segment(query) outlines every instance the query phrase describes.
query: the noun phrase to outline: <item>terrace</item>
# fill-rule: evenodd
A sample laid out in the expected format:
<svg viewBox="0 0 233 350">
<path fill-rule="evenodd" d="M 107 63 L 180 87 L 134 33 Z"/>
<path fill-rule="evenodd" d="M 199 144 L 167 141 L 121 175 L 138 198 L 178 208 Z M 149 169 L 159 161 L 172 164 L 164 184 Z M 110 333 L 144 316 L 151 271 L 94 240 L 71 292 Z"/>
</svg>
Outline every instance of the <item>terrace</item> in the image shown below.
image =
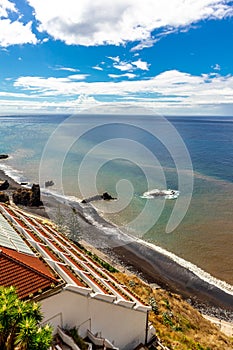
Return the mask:
<svg viewBox="0 0 233 350">
<path fill-rule="evenodd" d="M 0 214 L 1 223 L 4 231 L 9 232 L 4 236 L 14 235 L 15 239 L 19 237 L 21 244 L 24 248 L 25 252 L 33 254 L 32 248 L 36 251 L 55 273 L 56 273 L 69 285 L 77 287 L 75 291 L 83 293 L 83 288 L 90 292 L 90 296 L 95 297 L 102 298 L 129 308 L 140 308 L 146 310 L 150 308 L 130 292 L 126 287 L 121 285 L 113 275 L 107 269 L 102 266 L 107 263 L 100 264 L 100 259 L 82 247 L 69 240 L 68 238 L 57 231 L 54 228 L 48 221 L 44 225 L 43 220 L 34 216 L 24 212 L 20 209 L 1 204 L 0 208 L 1 216 Z M 0 235 L 0 245 L 2 244 Z M 10 245 L 7 240 L 6 244 Z M 22 237 L 19 236 L 19 232 Z"/>
</svg>

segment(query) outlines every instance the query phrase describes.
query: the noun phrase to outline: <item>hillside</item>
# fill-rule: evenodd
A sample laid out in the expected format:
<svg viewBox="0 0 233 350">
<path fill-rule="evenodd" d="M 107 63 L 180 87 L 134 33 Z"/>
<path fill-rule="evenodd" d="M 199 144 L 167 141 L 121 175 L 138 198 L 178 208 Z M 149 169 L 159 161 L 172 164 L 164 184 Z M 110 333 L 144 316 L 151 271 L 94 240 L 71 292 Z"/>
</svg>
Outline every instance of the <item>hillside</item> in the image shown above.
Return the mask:
<svg viewBox="0 0 233 350">
<path fill-rule="evenodd" d="M 151 305 L 153 310 L 149 315 L 149 319 L 154 326 L 157 332 L 157 336 L 161 339 L 162 343 L 171 349 L 182 350 L 229 350 L 233 349 L 233 338 L 228 337 L 219 331 L 217 327 L 202 317 L 200 313 L 181 298 L 179 295 L 171 293 L 161 289 L 153 289 L 147 284 L 134 275 L 130 275 L 122 273 L 116 273 L 116 278 L 129 288 L 129 289 Z"/>
</svg>

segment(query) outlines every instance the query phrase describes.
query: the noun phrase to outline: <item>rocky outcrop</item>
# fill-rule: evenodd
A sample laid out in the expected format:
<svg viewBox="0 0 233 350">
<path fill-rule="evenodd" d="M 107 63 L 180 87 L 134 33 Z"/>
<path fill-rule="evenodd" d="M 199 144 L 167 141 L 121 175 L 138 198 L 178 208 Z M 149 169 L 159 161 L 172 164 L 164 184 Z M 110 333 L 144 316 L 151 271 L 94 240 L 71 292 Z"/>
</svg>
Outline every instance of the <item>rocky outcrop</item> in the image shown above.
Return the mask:
<svg viewBox="0 0 233 350">
<path fill-rule="evenodd" d="M 30 206 L 35 206 L 37 207 L 43 205 L 40 195 L 40 186 L 37 184 L 33 184 L 31 189 L 21 188 L 15 191 L 12 196 L 13 200 L 13 201 L 16 205 L 21 204 L 19 205 Z"/>
<path fill-rule="evenodd" d="M 9 185 L 9 184 L 8 180 L 0 180 L 0 191 L 8 189 Z"/>
<path fill-rule="evenodd" d="M 113 198 L 108 192 L 105 192 L 101 195 L 95 195 L 95 196 L 84 199 L 83 199 L 81 203 L 86 204 L 94 201 L 105 200 L 113 200 L 117 198 Z"/>
<path fill-rule="evenodd" d="M 101 197 L 102 197 L 103 200 L 113 200 L 116 199 L 112 197 L 108 192 L 104 192 Z"/>
<path fill-rule="evenodd" d="M 5 154 L 0 154 L 0 159 L 7 159 L 9 156 Z"/>
<path fill-rule="evenodd" d="M 9 196 L 6 194 L 2 192 L 0 192 L 0 202 L 7 203 L 9 202 Z"/>
<path fill-rule="evenodd" d="M 48 180 L 50 181 L 46 181 L 45 184 L 45 188 L 53 186 L 54 184 L 53 180 Z"/>
<path fill-rule="evenodd" d="M 40 186 L 38 184 L 34 184 L 32 185 L 31 194 L 31 205 L 34 206 L 38 206 L 43 205 L 42 200 L 41 202 L 40 190 Z"/>
</svg>

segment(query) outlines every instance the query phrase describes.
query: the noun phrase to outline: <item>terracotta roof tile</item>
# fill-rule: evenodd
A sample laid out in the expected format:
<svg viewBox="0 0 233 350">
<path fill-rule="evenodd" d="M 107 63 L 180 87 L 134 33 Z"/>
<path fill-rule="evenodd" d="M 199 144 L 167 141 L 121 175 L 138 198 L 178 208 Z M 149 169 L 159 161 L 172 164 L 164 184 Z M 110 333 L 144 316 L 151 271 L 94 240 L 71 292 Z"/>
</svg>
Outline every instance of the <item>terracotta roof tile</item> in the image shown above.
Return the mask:
<svg viewBox="0 0 233 350">
<path fill-rule="evenodd" d="M 51 273 L 47 267 L 36 257 L 32 257 L 22 253 L 19 253 L 13 250 L 1 247 L 0 250 L 0 285 L 6 286 L 10 286 L 12 285 L 16 287 L 18 294 L 20 298 L 25 298 L 32 293 L 36 293 L 40 288 L 43 292 L 44 289 L 50 288 L 52 283 L 57 284 L 57 280 Z"/>
</svg>

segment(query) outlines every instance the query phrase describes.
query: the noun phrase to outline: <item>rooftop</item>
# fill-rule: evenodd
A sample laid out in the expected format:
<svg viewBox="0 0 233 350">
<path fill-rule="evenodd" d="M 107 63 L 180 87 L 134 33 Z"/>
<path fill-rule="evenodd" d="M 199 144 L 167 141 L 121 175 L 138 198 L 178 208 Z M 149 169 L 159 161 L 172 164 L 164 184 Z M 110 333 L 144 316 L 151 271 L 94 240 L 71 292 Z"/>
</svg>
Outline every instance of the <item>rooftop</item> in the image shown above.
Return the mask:
<svg viewBox="0 0 233 350">
<path fill-rule="evenodd" d="M 7 286 L 15 286 L 17 291 L 20 298 L 26 298 L 33 294 L 37 294 L 39 290 L 41 292 L 51 288 L 51 284 L 57 284 L 57 280 L 50 272 L 46 265 L 42 262 L 36 257 L 21 253 L 11 249 L 0 247 L 0 285 Z"/>
<path fill-rule="evenodd" d="M 118 304 L 127 307 L 145 311 L 149 308 L 136 296 L 129 291 L 126 286 L 122 285 L 105 266 L 99 258 L 88 251 L 80 245 L 70 240 L 56 230 L 54 225 L 47 220 L 29 214 L 15 207 L 9 206 L 5 204 L 0 204 L 0 247 L 2 260 L 0 268 L 6 271 L 6 261 L 10 259 L 11 263 L 20 266 L 20 271 L 16 274 L 11 275 L 12 285 L 18 283 L 18 287 L 23 289 L 22 285 L 25 285 L 25 291 L 27 290 L 26 286 L 33 279 L 24 271 L 21 270 L 26 267 L 42 278 L 47 278 L 50 284 L 63 280 L 64 284 L 63 288 L 72 290 L 78 293 Z M 20 239 L 20 245 L 15 243 L 8 247 L 7 237 L 5 226 L 10 233 L 14 232 L 14 242 L 18 242 L 18 236 Z M 25 275 L 25 281 L 19 284 L 19 280 L 21 275 Z M 3 275 L 1 272 L 0 283 Z M 10 284 L 10 278 L 6 281 Z M 6 283 L 4 279 L 2 284 Z M 22 252 L 21 246 L 24 247 Z"/>
</svg>

